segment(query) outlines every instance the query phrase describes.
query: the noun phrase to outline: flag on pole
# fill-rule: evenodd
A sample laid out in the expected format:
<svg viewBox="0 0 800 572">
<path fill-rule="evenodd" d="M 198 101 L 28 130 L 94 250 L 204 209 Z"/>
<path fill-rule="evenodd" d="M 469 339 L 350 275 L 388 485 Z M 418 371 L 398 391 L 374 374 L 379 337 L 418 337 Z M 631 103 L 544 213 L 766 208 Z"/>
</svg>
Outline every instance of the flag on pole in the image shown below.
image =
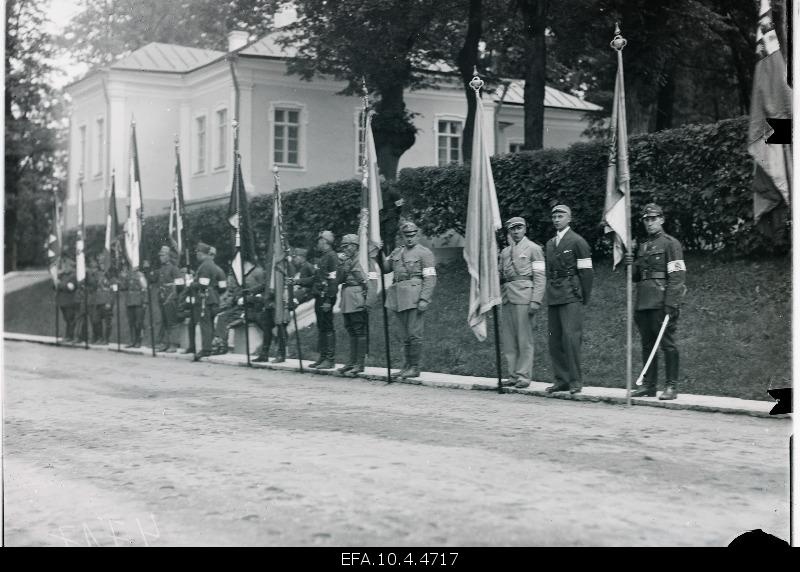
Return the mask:
<svg viewBox="0 0 800 572">
<path fill-rule="evenodd" d="M 614 269 L 622 261 L 625 252 L 629 250 L 631 245 L 629 233 L 630 226 L 628 219 L 630 196 L 630 177 L 628 155 L 628 146 L 623 69 L 621 51 L 618 51 L 618 63 L 611 118 L 611 139 L 607 172 L 605 203 L 603 217 L 605 228 L 605 233 L 613 232 L 613 263 Z"/>
<path fill-rule="evenodd" d="M 270 274 L 269 287 L 275 294 L 274 319 L 276 324 L 287 323 L 289 315 L 284 296 L 286 268 L 288 264 L 286 257 L 286 246 L 283 239 L 282 226 L 282 211 L 280 191 L 276 183 L 274 193 L 273 212 L 270 242 L 272 247 L 271 254 L 272 261 Z"/>
<path fill-rule="evenodd" d="M 178 258 L 180 260 L 184 245 L 184 224 L 183 220 L 184 208 L 184 200 L 182 184 L 182 179 L 179 150 L 176 142 L 175 150 L 176 154 L 176 161 L 173 190 L 173 197 L 170 205 L 169 226 L 168 234 L 177 252 Z"/>
<path fill-rule="evenodd" d="M 83 185 L 83 179 L 81 174 L 78 185 L 78 224 L 76 240 L 76 281 L 79 283 L 85 280 L 86 276 L 86 265 L 84 249 L 84 208 Z"/>
<path fill-rule="evenodd" d="M 758 58 L 754 73 L 748 137 L 748 151 L 754 160 L 754 177 L 752 185 L 754 193 L 754 219 L 756 223 L 768 214 L 777 215 L 786 209 L 790 203 L 790 194 L 792 175 L 791 144 L 765 144 L 766 139 L 774 132 L 767 122 L 766 118 L 792 119 L 792 93 L 786 81 L 787 70 L 773 21 L 770 0 L 761 0 L 760 5 L 758 26 L 756 34 Z M 770 230 L 773 223 L 765 225 Z"/>
<path fill-rule="evenodd" d="M 239 285 L 243 285 L 244 278 L 241 274 L 243 262 L 245 269 L 245 273 L 254 266 L 257 260 L 254 245 L 254 238 L 250 220 L 248 202 L 241 170 L 240 158 L 235 163 L 235 171 L 227 215 L 229 223 L 235 231 L 236 236 L 234 257 L 232 263 L 232 270 Z"/>
<path fill-rule="evenodd" d="M 135 127 L 135 123 L 131 122 L 131 142 L 128 191 L 129 197 L 129 214 L 124 226 L 125 242 L 125 249 L 126 255 L 132 269 L 138 269 L 140 263 L 142 235 L 143 204 L 141 190 Z"/>
<path fill-rule="evenodd" d="M 463 255 L 471 278 L 470 287 L 468 322 L 478 340 L 483 341 L 487 338 L 485 314 L 493 307 L 502 303 L 498 269 L 498 252 L 495 232 L 501 228 L 501 222 L 489 156 L 484 137 L 484 112 L 481 98 L 476 90 L 477 107 L 475 113 L 468 206 Z"/>
<path fill-rule="evenodd" d="M 119 271 L 119 263 L 118 259 L 119 253 L 119 225 L 116 204 L 115 176 L 112 172 L 111 184 L 106 221 L 105 239 L 104 248 L 104 269 L 107 273 L 111 268 L 113 275 Z"/>
<path fill-rule="evenodd" d="M 358 258 L 361 268 L 368 273 L 370 280 L 378 280 L 377 265 L 369 263 L 375 259 L 381 246 L 380 225 L 380 211 L 383 207 L 381 194 L 377 159 L 371 125 L 371 114 L 367 112 L 365 124 L 364 141 L 365 163 L 363 167 L 361 206 L 358 234 L 359 238 L 359 245 Z"/>
<path fill-rule="evenodd" d="M 49 271 L 55 285 L 58 281 L 58 273 L 62 248 L 62 217 L 60 201 L 57 194 L 54 194 L 54 210 L 51 228 L 46 245 L 47 249 L 48 263 Z"/>
</svg>

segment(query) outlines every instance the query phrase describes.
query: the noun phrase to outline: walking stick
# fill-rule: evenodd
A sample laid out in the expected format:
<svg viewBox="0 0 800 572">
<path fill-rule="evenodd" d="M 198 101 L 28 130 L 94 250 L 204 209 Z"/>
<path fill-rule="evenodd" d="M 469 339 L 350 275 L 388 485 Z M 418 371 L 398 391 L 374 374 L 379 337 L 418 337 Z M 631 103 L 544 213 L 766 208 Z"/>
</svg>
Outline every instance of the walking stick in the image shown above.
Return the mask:
<svg viewBox="0 0 800 572">
<path fill-rule="evenodd" d="M 495 342 L 496 364 L 498 383 L 497 387 L 498 393 L 503 393 L 502 387 L 501 370 L 501 363 L 499 339 L 499 321 L 497 307 L 496 305 L 492 307 L 494 326 Z"/>
<path fill-rule="evenodd" d="M 635 383 L 638 387 L 642 385 L 644 376 L 646 373 L 659 348 L 660 343 L 669 321 L 669 313 L 665 317 L 655 343 L 649 357 Z"/>
</svg>

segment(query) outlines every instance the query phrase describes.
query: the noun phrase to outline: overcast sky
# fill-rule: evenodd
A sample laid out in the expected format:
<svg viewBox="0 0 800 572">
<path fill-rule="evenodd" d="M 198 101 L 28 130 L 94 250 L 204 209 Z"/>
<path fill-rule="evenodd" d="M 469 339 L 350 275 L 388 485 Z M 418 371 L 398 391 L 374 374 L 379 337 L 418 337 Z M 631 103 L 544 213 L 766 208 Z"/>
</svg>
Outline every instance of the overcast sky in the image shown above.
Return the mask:
<svg viewBox="0 0 800 572">
<path fill-rule="evenodd" d="M 81 10 L 78 0 L 50 0 L 48 12 L 49 22 L 47 28 L 48 32 L 56 36 L 62 35 L 68 21 Z M 64 73 L 55 73 L 51 83 L 56 87 L 60 88 L 77 79 L 88 71 L 88 66 L 75 62 L 67 55 L 58 56 L 54 61 L 54 67 Z"/>
</svg>

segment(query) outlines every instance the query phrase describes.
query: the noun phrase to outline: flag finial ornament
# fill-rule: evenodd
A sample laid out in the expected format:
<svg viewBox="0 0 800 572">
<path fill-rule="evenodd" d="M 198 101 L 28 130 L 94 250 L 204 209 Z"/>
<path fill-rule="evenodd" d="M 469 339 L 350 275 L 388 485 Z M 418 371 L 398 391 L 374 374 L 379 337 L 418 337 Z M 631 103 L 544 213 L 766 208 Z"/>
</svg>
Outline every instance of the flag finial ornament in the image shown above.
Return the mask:
<svg viewBox="0 0 800 572">
<path fill-rule="evenodd" d="M 277 166 L 275 164 L 272 169 L 273 174 L 276 175 L 277 175 L 279 170 Z"/>
<path fill-rule="evenodd" d="M 362 97 L 367 98 L 368 96 L 368 92 L 366 84 L 365 76 L 362 75 L 361 81 L 362 85 Z"/>
<path fill-rule="evenodd" d="M 484 81 L 480 77 L 477 70 L 477 66 L 474 66 L 473 73 L 473 77 L 469 84 L 472 89 L 473 89 L 477 94 L 484 85 Z"/>
<path fill-rule="evenodd" d="M 627 41 L 621 34 L 618 22 L 615 25 L 615 33 L 614 37 L 610 43 L 610 46 L 615 50 L 619 52 L 627 45 Z"/>
<path fill-rule="evenodd" d="M 174 145 L 177 151 L 178 147 L 179 149 L 179 138 L 178 134 L 175 134 L 174 139 Z"/>
</svg>

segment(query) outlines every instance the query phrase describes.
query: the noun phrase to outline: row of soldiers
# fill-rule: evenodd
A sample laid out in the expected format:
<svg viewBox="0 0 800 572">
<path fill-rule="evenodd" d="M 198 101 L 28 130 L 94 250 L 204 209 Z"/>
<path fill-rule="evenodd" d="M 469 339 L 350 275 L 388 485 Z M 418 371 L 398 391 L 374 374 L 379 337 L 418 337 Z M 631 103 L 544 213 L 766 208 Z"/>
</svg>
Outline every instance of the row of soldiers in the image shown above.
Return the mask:
<svg viewBox="0 0 800 572">
<path fill-rule="evenodd" d="M 177 267 L 175 251 L 166 245 L 159 253 L 160 265 L 156 271 L 124 271 L 116 281 L 100 272 L 98 259 L 92 261 L 85 284 L 91 291 L 89 309 L 80 309 L 81 292 L 68 266 L 59 282 L 59 303 L 67 323 L 67 339 L 87 334 L 75 334 L 77 321 L 97 323 L 94 342 L 108 343 L 113 297 L 109 294 L 118 288 L 124 292 L 133 348 L 140 346 L 148 279 L 157 286 L 161 318 L 160 351 L 176 351 L 182 325 L 189 317 L 190 331 L 188 351 L 200 357 L 227 352 L 228 329 L 246 321 L 258 325 L 265 337 L 255 361 L 266 361 L 273 338 L 277 338 L 276 362 L 286 361 L 288 311 L 276 320 L 276 296 L 280 296 L 289 312 L 306 299 L 313 298 L 318 332 L 318 359 L 308 366 L 317 369 L 333 369 L 336 344 L 333 310 L 338 298 L 350 345 L 348 360 L 337 372 L 352 377 L 363 371 L 368 341 L 369 310 L 375 290 L 369 283 L 374 274 L 359 264 L 359 238 L 354 234 L 344 235 L 337 255 L 334 234 L 327 230 L 318 233 L 316 264 L 308 263 L 305 249 L 292 249 L 279 271 L 284 274 L 286 287 L 282 293 L 268 287 L 267 260 L 246 264 L 242 286 L 215 263 L 215 249 L 201 242 L 196 247 L 198 266 L 194 273 Z M 548 347 L 556 381 L 546 391 L 580 393 L 582 388 L 581 356 L 583 309 L 589 303 L 594 279 L 589 244 L 571 228 L 572 211 L 567 205 L 555 205 L 550 213 L 556 233 L 543 248 L 526 237 L 527 225 L 522 217 L 513 217 L 505 223 L 510 242 L 500 253 L 499 267 L 502 296 L 502 346 L 510 374 L 500 385 L 524 388 L 531 383 L 534 352 L 533 336 L 535 317 L 545 303 L 548 311 Z M 661 399 L 677 398 L 678 356 L 675 335 L 679 310 L 685 291 L 685 269 L 680 241 L 663 232 L 664 216 L 661 207 L 652 203 L 645 206 L 641 218 L 647 234 L 635 258 L 628 253 L 624 264 L 634 266 L 633 278 L 637 285 L 635 320 L 641 335 L 643 362 L 647 360 L 658 341 L 665 355 L 667 383 Z M 380 272 L 395 274 L 392 285 L 387 289 L 385 307 L 393 312 L 401 333 L 404 352 L 403 367 L 391 375 L 402 378 L 419 377 L 425 314 L 432 300 L 437 278 L 433 252 L 419 243 L 419 227 L 407 220 L 400 225 L 401 244 L 386 257 L 380 250 L 376 263 Z M 644 385 L 633 396 L 656 396 L 657 357 L 644 376 Z M 195 323 L 200 325 L 202 348 L 196 352 L 193 333 Z M 659 332 L 666 316 L 670 318 L 659 341 Z"/>
</svg>

